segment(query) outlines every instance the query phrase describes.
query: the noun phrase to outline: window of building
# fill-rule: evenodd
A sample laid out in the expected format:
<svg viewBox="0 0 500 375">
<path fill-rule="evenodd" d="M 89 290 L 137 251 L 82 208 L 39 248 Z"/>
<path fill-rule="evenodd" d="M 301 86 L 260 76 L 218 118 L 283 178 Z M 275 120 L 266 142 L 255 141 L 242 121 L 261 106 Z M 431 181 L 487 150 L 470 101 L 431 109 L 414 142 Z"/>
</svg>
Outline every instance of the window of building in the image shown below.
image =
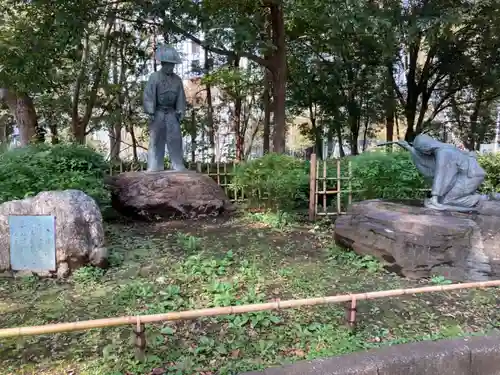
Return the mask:
<svg viewBox="0 0 500 375">
<path fill-rule="evenodd" d="M 197 44 L 193 42 L 191 42 L 191 53 L 194 54 L 199 54 L 200 52 L 200 46 Z"/>
</svg>

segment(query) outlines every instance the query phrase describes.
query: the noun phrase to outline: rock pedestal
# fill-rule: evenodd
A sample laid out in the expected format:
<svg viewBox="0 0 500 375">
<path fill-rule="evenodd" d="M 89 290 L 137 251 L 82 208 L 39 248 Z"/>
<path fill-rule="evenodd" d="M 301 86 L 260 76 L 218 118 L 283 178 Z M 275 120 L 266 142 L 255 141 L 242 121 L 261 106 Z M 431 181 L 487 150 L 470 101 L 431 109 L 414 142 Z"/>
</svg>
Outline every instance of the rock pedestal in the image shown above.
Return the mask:
<svg viewBox="0 0 500 375">
<path fill-rule="evenodd" d="M 409 204 L 395 203 L 378 200 L 369 200 L 353 205 L 346 215 L 339 217 L 335 223 L 335 239 L 338 244 L 352 249 L 358 254 L 376 256 L 390 269 L 410 278 L 423 278 L 439 275 L 455 281 L 482 281 L 500 277 L 500 202 L 491 201 L 483 202 L 477 213 L 459 213 L 427 209 L 419 202 Z"/>
<path fill-rule="evenodd" d="M 111 191 L 112 203 L 113 208 L 124 215 L 133 218 L 151 221 L 158 220 L 165 220 L 179 218 L 192 219 L 220 215 L 226 212 L 232 212 L 234 208 L 222 189 L 215 181 L 208 176 L 191 171 L 161 171 L 157 172 L 127 172 L 108 178 L 106 182 Z"/>
<path fill-rule="evenodd" d="M 0 205 L 0 270 L 1 274 L 11 273 L 9 215 L 48 215 L 55 216 L 56 273 L 57 277 L 66 277 L 74 270 L 84 266 L 91 265 L 98 267 L 104 267 L 108 265 L 101 211 L 96 202 L 82 191 L 74 190 L 66 190 L 64 191 L 52 191 L 42 192 L 31 198 L 6 202 Z M 42 275 L 34 269 L 33 271 L 41 276 L 51 276 L 51 272 Z"/>
</svg>

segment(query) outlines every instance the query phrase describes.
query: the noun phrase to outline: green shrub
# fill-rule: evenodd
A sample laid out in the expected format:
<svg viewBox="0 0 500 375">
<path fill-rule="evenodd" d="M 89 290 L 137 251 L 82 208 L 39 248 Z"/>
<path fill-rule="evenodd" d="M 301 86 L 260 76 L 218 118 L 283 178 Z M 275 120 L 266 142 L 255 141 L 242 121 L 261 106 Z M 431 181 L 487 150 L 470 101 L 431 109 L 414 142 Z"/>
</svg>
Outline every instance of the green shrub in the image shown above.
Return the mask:
<svg viewBox="0 0 500 375">
<path fill-rule="evenodd" d="M 425 197 L 430 189 L 430 184 L 425 182 L 423 178 L 414 165 L 408 152 L 402 151 L 388 153 L 381 151 L 364 153 L 360 155 L 342 159 L 341 172 L 343 177 L 349 177 L 348 165 L 351 164 L 350 182 L 353 201 L 372 199 L 421 199 Z M 231 182 L 232 188 L 242 189 L 252 203 L 259 202 L 264 204 L 263 196 L 269 207 L 282 210 L 287 210 L 307 207 L 309 199 L 309 176 L 310 166 L 309 162 L 283 155 L 269 154 L 263 157 L 235 166 Z M 478 160 L 488 174 L 481 189 L 483 192 L 500 191 L 500 154 L 479 155 Z M 337 164 L 335 160 L 326 162 L 326 174 L 329 179 L 326 183 L 327 190 L 335 190 L 337 171 Z M 347 181 L 342 181 L 342 207 L 346 208 L 349 188 Z M 319 190 L 322 190 L 323 165 L 321 162 L 318 173 L 319 183 Z M 327 206 L 331 206 L 337 198 L 333 194 L 327 196 Z"/>
<path fill-rule="evenodd" d="M 348 158 L 351 162 L 351 183 L 354 200 L 360 200 L 380 198 L 383 199 L 404 199 L 421 198 L 426 195 L 425 189 L 428 187 L 413 163 L 408 152 L 395 152 L 391 153 L 379 152 L 368 152 L 357 156 Z"/>
<path fill-rule="evenodd" d="M 93 197 L 100 205 L 108 202 L 108 194 L 104 185 L 103 178 L 108 166 L 102 155 L 87 147 L 71 144 L 51 145 L 35 145 L 23 148 L 15 149 L 0 154 L 0 202 L 32 196 L 42 191 L 54 190 L 75 189 L 81 190 Z"/>
<path fill-rule="evenodd" d="M 235 166 L 231 184 L 233 189 L 242 189 L 247 197 L 254 202 L 259 200 L 264 197 L 268 206 L 281 209 L 290 209 L 304 206 L 304 203 L 307 204 L 309 193 L 309 163 L 304 161 L 290 156 L 275 154 L 268 154 L 260 158 Z"/>
<path fill-rule="evenodd" d="M 493 154 L 492 152 L 488 154 L 481 155 L 477 158 L 480 164 L 486 172 L 486 177 L 481 189 L 484 193 L 492 192 L 496 192 L 500 191 L 500 153 Z"/>
</svg>

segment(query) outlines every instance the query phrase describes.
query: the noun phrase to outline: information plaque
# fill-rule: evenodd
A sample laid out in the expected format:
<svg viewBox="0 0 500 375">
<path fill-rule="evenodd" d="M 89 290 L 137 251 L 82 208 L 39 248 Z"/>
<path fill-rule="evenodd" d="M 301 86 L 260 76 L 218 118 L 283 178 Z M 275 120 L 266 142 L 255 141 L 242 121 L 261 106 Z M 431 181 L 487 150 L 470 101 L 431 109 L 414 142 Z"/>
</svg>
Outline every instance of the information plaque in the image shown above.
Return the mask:
<svg viewBox="0 0 500 375">
<path fill-rule="evenodd" d="M 42 215 L 38 216 L 11 215 L 9 219 L 10 247 L 10 255 L 11 269 L 15 271 L 56 271 L 56 266 L 55 224 L 55 217 Z"/>
</svg>

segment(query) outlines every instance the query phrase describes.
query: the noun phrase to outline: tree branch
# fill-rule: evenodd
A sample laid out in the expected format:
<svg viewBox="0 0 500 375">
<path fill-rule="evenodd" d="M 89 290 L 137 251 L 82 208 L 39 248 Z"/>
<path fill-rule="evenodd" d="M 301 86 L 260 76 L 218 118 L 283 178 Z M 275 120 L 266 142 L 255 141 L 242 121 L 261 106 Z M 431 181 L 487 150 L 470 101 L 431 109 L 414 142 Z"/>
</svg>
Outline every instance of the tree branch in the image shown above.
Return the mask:
<svg viewBox="0 0 500 375">
<path fill-rule="evenodd" d="M 389 69 L 389 74 L 391 78 L 391 82 L 394 90 L 402 106 L 405 107 L 406 105 L 406 101 L 394 77 L 394 75 L 392 63 L 391 63 L 387 65 L 388 71 Z"/>
<path fill-rule="evenodd" d="M 95 121 L 99 121 L 103 118 L 105 113 L 110 110 L 110 107 L 113 102 L 116 99 L 113 97 L 102 107 L 102 111 L 100 115 L 92 119 Z M 98 125 L 96 125 L 89 128 L 85 133 L 85 135 L 89 135 L 90 134 L 100 126 Z"/>
<path fill-rule="evenodd" d="M 221 55 L 232 57 L 244 57 L 260 65 L 268 68 L 272 68 L 273 66 L 270 61 L 248 52 L 240 51 L 237 53 L 233 51 L 212 46 L 207 42 L 200 39 L 194 35 L 169 21 L 168 24 L 173 30 L 188 39 L 199 45 L 203 48 L 211 52 Z"/>
<path fill-rule="evenodd" d="M 418 87 L 420 92 L 422 92 L 425 90 L 431 75 L 432 60 L 433 60 L 436 54 L 437 50 L 437 46 L 433 45 L 430 49 L 427 55 L 424 65 L 422 69 L 417 87 Z"/>
<path fill-rule="evenodd" d="M 443 105 L 447 100 L 453 98 L 453 95 L 457 92 L 455 92 L 450 95 L 449 94 L 445 95 L 435 107 L 435 109 L 432 114 L 429 118 L 431 120 L 435 118 L 439 113 L 451 106 L 451 104 Z M 472 99 L 459 102 L 454 101 L 453 106 L 458 107 L 464 105 L 473 104 L 477 102 L 477 99 Z M 482 99 L 479 102 L 483 103 L 492 101 L 500 98 L 500 93 L 496 93 Z"/>
<path fill-rule="evenodd" d="M 145 23 L 152 26 L 161 27 L 165 28 L 165 23 L 175 32 L 190 40 L 199 45 L 203 48 L 209 51 L 220 55 L 232 57 L 244 57 L 258 64 L 269 68 L 273 68 L 271 61 L 267 60 L 256 55 L 248 52 L 240 51 L 237 53 L 233 51 L 221 48 L 214 47 L 207 42 L 197 37 L 191 33 L 170 21 L 167 21 L 162 25 L 156 22 L 147 21 L 143 20 L 136 20 L 120 16 L 115 17 L 121 20 L 130 22 L 138 24 L 143 24 Z"/>
<path fill-rule="evenodd" d="M 92 113 L 92 111 L 96 103 L 98 90 L 101 83 L 101 78 L 106 66 L 106 61 L 105 59 L 109 44 L 110 40 L 111 31 L 115 23 L 115 19 L 114 16 L 109 17 L 105 26 L 105 29 L 99 52 L 96 63 L 96 70 L 91 88 L 90 87 L 89 97 L 87 100 L 87 102 L 84 115 L 81 121 L 84 128 L 85 128 L 90 120 Z"/>
</svg>

